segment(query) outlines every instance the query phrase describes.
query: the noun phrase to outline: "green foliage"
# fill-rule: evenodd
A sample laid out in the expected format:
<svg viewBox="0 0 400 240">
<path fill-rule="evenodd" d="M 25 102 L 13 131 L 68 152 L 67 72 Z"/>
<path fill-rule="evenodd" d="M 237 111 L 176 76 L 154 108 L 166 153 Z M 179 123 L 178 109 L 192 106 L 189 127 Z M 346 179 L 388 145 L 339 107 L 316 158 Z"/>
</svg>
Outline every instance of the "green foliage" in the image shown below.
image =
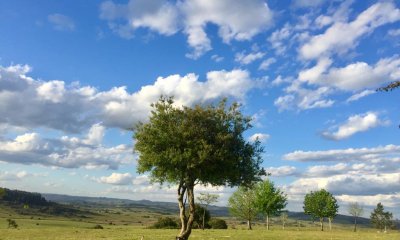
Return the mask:
<svg viewBox="0 0 400 240">
<path fill-rule="evenodd" d="M 390 228 L 393 226 L 393 222 L 392 220 L 393 216 L 392 213 L 388 212 L 389 211 L 385 212 L 384 209 L 383 205 L 380 203 L 378 203 L 377 206 L 371 214 L 370 216 L 370 220 L 373 226 L 381 230 L 388 228 Z"/>
<path fill-rule="evenodd" d="M 5 195 L 6 192 L 4 188 L 0 188 L 0 199 L 2 199 Z"/>
<path fill-rule="evenodd" d="M 212 218 L 209 222 L 210 227 L 213 229 L 227 229 L 228 227 L 226 221 L 222 219 L 216 218 Z"/>
<path fill-rule="evenodd" d="M 176 229 L 180 226 L 179 225 L 173 218 L 167 217 L 160 217 L 157 222 L 152 225 L 151 228 L 158 229 Z"/>
<path fill-rule="evenodd" d="M 200 196 L 197 197 L 197 199 L 199 202 L 199 203 L 204 205 L 207 206 L 218 201 L 219 195 L 215 194 L 205 193 L 200 193 Z"/>
<path fill-rule="evenodd" d="M 281 210 L 285 208 L 287 204 L 287 196 L 279 189 L 275 187 L 273 182 L 267 179 L 267 180 L 258 183 L 255 188 L 256 196 L 256 204 L 260 212 L 268 216 L 273 216 L 279 214 Z"/>
<path fill-rule="evenodd" d="M 139 173 L 149 172 L 153 181 L 160 182 L 179 183 L 183 182 L 189 185 L 193 183 L 203 184 L 236 186 L 242 184 L 248 184 L 261 178 L 265 171 L 259 166 L 262 162 L 261 155 L 263 150 L 259 142 L 251 143 L 246 141 L 242 134 L 251 127 L 250 123 L 251 119 L 242 115 L 239 109 L 239 105 L 235 103 L 227 107 L 225 99 L 217 106 L 210 105 L 204 106 L 197 105 L 193 108 L 187 107 L 175 107 L 171 98 L 161 98 L 158 102 L 152 105 L 153 109 L 148 123 L 137 125 L 134 132 L 135 149 L 139 154 L 138 165 L 137 169 Z"/>
<path fill-rule="evenodd" d="M 198 204 L 197 203 L 195 208 L 194 223 L 194 227 L 199 229 L 202 228 L 203 224 L 203 216 L 204 218 L 204 226 L 207 227 L 210 219 L 210 212 L 206 209 L 200 205 Z"/>
<path fill-rule="evenodd" d="M 8 224 L 8 228 L 17 228 L 18 226 L 18 225 L 15 220 L 11 219 L 7 219 Z"/>
<path fill-rule="evenodd" d="M 241 186 L 242 187 L 239 187 L 237 191 L 235 191 L 229 199 L 228 204 L 230 212 L 233 216 L 246 220 L 250 222 L 256 217 L 258 213 L 258 209 L 256 201 L 256 192 L 252 189 Z M 248 227 L 251 228 L 251 225 Z"/>
<path fill-rule="evenodd" d="M 387 91 L 385 92 L 391 91 L 399 87 L 400 87 L 400 81 L 396 81 L 394 82 L 393 82 L 383 87 L 377 89 L 377 91 Z"/>
<path fill-rule="evenodd" d="M 310 215 L 314 219 L 319 218 L 321 223 L 321 230 L 323 230 L 323 222 L 324 218 L 328 218 L 333 219 L 337 215 L 339 206 L 338 207 L 337 201 L 332 195 L 332 194 L 328 192 L 324 189 L 317 191 L 306 194 L 304 201 L 304 205 L 303 207 L 305 214 Z"/>
</svg>

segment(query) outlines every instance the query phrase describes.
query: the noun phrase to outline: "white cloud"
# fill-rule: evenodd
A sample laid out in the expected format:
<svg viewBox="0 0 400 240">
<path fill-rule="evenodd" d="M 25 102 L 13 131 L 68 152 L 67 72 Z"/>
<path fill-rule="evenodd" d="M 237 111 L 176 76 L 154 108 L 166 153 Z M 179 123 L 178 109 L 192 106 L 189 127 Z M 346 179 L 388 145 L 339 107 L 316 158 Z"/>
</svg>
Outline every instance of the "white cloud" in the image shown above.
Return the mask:
<svg viewBox="0 0 400 240">
<path fill-rule="evenodd" d="M 399 36 L 400 36 L 400 29 L 392 29 L 388 31 L 388 33 L 389 35 L 394 37 Z"/>
<path fill-rule="evenodd" d="M 223 57 L 215 54 L 211 56 L 211 59 L 218 63 L 219 62 L 223 61 L 224 59 L 224 57 Z"/>
<path fill-rule="evenodd" d="M 350 116 L 345 123 L 342 124 L 333 128 L 332 130 L 323 132 L 322 135 L 328 139 L 337 140 L 341 140 L 349 137 L 357 133 L 366 131 L 373 128 L 387 124 L 389 122 L 379 119 L 379 114 L 375 112 L 367 112 L 367 113 L 355 115 Z"/>
<path fill-rule="evenodd" d="M 118 33 L 123 37 L 129 37 L 133 32 L 135 30 L 139 28 L 148 28 L 151 30 L 167 36 L 174 34 L 179 30 L 178 21 L 178 12 L 175 6 L 169 2 L 158 0 L 149 1 L 143 0 L 131 0 L 126 4 L 117 4 L 111 1 L 103 2 L 100 7 L 100 17 L 103 19 L 109 20 L 111 25 L 112 29 Z M 120 25 L 114 22 L 119 19 L 125 19 L 128 23 Z"/>
<path fill-rule="evenodd" d="M 219 29 L 218 33 L 225 43 L 229 43 L 233 39 L 238 41 L 249 40 L 255 35 L 269 27 L 272 21 L 272 12 L 265 1 L 259 0 L 250 0 L 245 2 L 238 0 L 233 1 L 229 0 L 211 1 L 213 0 L 192 0 L 178 1 L 176 4 L 159 0 L 155 1 L 135 0 L 131 0 L 126 4 L 117 4 L 111 1 L 104 2 L 101 6 L 101 18 L 109 21 L 111 28 L 124 37 L 130 38 L 134 30 L 140 27 L 146 28 L 164 35 L 171 35 L 180 30 L 187 34 L 189 46 L 194 50 L 186 56 L 195 59 L 212 49 L 210 40 L 208 37 L 205 29 L 208 23 L 217 25 Z M 118 24 L 114 22 L 119 19 L 123 19 L 128 23 L 122 24 Z"/>
<path fill-rule="evenodd" d="M 278 167 L 270 167 L 265 169 L 266 172 L 271 174 L 271 177 L 283 177 L 292 176 L 297 174 L 297 170 L 296 167 L 290 166 L 282 166 Z"/>
<path fill-rule="evenodd" d="M 0 181 L 17 181 L 23 179 L 28 176 L 31 176 L 26 171 L 12 172 L 4 171 L 6 172 L 0 172 Z"/>
<path fill-rule="evenodd" d="M 326 2 L 328 0 L 294 0 L 293 3 L 294 6 L 297 7 L 305 7 L 303 8 L 310 7 L 316 7 L 320 6 Z"/>
<path fill-rule="evenodd" d="M 377 92 L 373 90 L 364 90 L 364 91 L 357 93 L 349 97 L 346 101 L 347 103 L 351 102 L 356 101 L 362 98 L 373 94 Z"/>
<path fill-rule="evenodd" d="M 290 37 L 293 32 L 292 28 L 289 24 L 285 24 L 281 29 L 274 31 L 268 39 L 267 39 L 270 43 L 272 48 L 275 49 L 276 54 L 278 55 L 282 55 L 287 49 L 287 45 L 289 45 L 283 41 L 287 40 Z"/>
<path fill-rule="evenodd" d="M 270 137 L 270 135 L 269 134 L 261 133 L 256 133 L 251 136 L 249 138 L 250 141 L 255 142 L 257 140 L 261 142 L 266 142 Z"/>
<path fill-rule="evenodd" d="M 270 67 L 269 66 L 276 62 L 276 59 L 274 58 L 269 58 L 265 60 L 260 64 L 259 69 L 260 70 L 266 70 Z"/>
<path fill-rule="evenodd" d="M 127 145 L 119 145 L 111 147 L 107 147 L 100 145 L 98 137 L 93 142 L 93 130 L 99 127 L 95 125 L 90 131 L 87 138 L 81 140 L 81 138 L 64 136 L 58 139 L 49 139 L 43 138 L 37 133 L 28 133 L 18 136 L 14 139 L 10 140 L 0 140 L 0 161 L 5 162 L 23 164 L 27 165 L 34 164 L 38 164 L 48 166 L 67 168 L 78 168 L 83 167 L 88 169 L 95 168 L 103 168 L 116 169 L 123 164 L 129 164 L 134 162 L 134 157 L 132 153 L 132 147 Z"/>
<path fill-rule="evenodd" d="M 356 161 L 365 161 L 369 160 L 374 159 L 384 158 L 388 156 L 400 156 L 400 146 L 394 145 L 387 145 L 385 146 L 380 146 L 372 148 L 356 148 L 340 149 L 321 151 L 303 151 L 299 150 L 284 155 L 283 158 L 284 160 L 304 162 L 311 162 L 318 161 L 316 162 L 327 161 L 341 161 L 345 162 Z"/>
<path fill-rule="evenodd" d="M 378 2 L 359 14 L 355 20 L 351 22 L 336 22 L 323 33 L 312 37 L 308 42 L 301 46 L 299 50 L 300 56 L 306 59 L 312 59 L 319 58 L 322 56 L 328 56 L 334 53 L 344 53 L 354 48 L 357 44 L 358 39 L 367 34 L 371 33 L 376 28 L 385 24 L 395 22 L 400 20 L 400 10 L 396 8 L 395 4 L 391 2 Z"/>
<path fill-rule="evenodd" d="M 62 31 L 71 31 L 75 30 L 75 24 L 73 20 L 69 17 L 62 14 L 56 13 L 48 15 L 48 20 L 53 26 L 55 30 Z"/>
<path fill-rule="evenodd" d="M 114 127 L 125 129 L 132 127 L 139 120 L 144 121 L 148 115 L 151 103 L 157 101 L 161 95 L 174 96 L 178 105 L 191 105 L 215 100 L 224 97 L 231 97 L 240 101 L 244 101 L 246 93 L 260 84 L 256 81 L 251 79 L 248 71 L 238 69 L 230 71 L 225 70 L 208 72 L 206 81 L 200 81 L 196 75 L 191 73 L 184 76 L 174 75 L 158 78 L 153 85 L 144 86 L 137 92 L 129 93 L 125 87 L 115 87 L 107 91 L 99 91 L 93 87 L 76 84 L 67 85 L 61 81 L 40 81 L 27 76 L 30 70 L 28 66 L 15 65 L 8 67 L 0 67 L 0 124 L 9 127 L 22 127 L 29 128 L 42 127 L 76 133 L 81 132 L 94 124 L 101 122 L 104 127 Z"/>
<path fill-rule="evenodd" d="M 103 183 L 115 185 L 128 185 L 132 183 L 133 177 L 130 173 L 113 173 L 109 176 L 104 176 L 99 178 L 98 181 L 101 183 Z"/>
<path fill-rule="evenodd" d="M 259 52 L 257 52 L 246 54 L 242 52 L 241 53 L 237 53 L 235 56 L 235 61 L 241 63 L 242 65 L 246 65 L 251 63 L 255 61 L 264 57 L 265 53 Z"/>
</svg>

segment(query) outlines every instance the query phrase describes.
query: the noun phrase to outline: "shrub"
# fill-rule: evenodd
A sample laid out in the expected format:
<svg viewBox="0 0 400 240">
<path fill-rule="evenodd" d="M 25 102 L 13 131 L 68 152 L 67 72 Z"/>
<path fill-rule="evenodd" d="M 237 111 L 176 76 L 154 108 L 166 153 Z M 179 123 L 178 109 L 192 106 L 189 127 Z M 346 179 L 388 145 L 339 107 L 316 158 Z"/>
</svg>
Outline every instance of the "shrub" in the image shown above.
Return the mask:
<svg viewBox="0 0 400 240">
<path fill-rule="evenodd" d="M 225 220 L 216 218 L 212 218 L 209 222 L 208 224 L 210 225 L 212 229 L 226 229 L 228 228 L 227 224 Z"/>
<path fill-rule="evenodd" d="M 150 228 L 161 229 L 177 229 L 179 225 L 178 224 L 175 220 L 169 217 L 160 217 L 157 222 L 153 224 Z"/>
<path fill-rule="evenodd" d="M 100 225 L 98 224 L 93 227 L 95 229 L 102 229 L 104 228 Z"/>
<path fill-rule="evenodd" d="M 18 226 L 18 225 L 15 220 L 11 219 L 7 219 L 8 224 L 8 228 L 17 228 Z"/>
</svg>

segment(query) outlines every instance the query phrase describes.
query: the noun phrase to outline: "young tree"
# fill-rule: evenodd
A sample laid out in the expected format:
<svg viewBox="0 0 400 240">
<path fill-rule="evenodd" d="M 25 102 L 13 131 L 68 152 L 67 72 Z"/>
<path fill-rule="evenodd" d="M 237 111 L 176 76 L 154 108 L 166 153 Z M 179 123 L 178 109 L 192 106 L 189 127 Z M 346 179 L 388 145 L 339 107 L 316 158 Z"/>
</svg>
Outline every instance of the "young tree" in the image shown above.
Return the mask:
<svg viewBox="0 0 400 240">
<path fill-rule="evenodd" d="M 203 217 L 202 226 L 202 230 L 204 230 L 205 224 L 205 216 L 207 208 L 209 205 L 218 201 L 219 196 L 215 194 L 205 193 L 200 193 L 200 196 L 197 197 L 197 199 L 204 207 Z"/>
<path fill-rule="evenodd" d="M 387 227 L 391 227 L 393 224 L 392 220 L 393 216 L 392 213 L 388 212 L 385 212 L 384 209 L 383 205 L 380 203 L 378 203 L 377 206 L 371 214 L 370 219 L 371 222 L 374 226 L 382 231 L 384 229 L 386 233 L 386 231 Z"/>
<path fill-rule="evenodd" d="M 333 219 L 336 215 L 339 207 L 336 200 L 332 195 L 332 194 L 328 192 L 324 189 L 317 191 L 306 194 L 303 207 L 305 214 L 310 215 L 314 219 L 319 218 L 321 226 L 321 231 L 325 230 L 324 229 L 323 222 L 325 217 Z"/>
<path fill-rule="evenodd" d="M 288 213 L 286 212 L 282 212 L 280 216 L 280 217 L 282 224 L 282 228 L 284 231 L 286 223 L 288 219 Z"/>
<path fill-rule="evenodd" d="M 239 218 L 246 220 L 248 225 L 248 230 L 252 230 L 251 224 L 252 220 L 256 217 L 258 213 L 258 209 L 256 203 L 256 194 L 254 190 L 253 189 L 242 186 L 240 187 L 239 187 L 237 191 L 235 191 L 229 199 L 228 202 L 229 209 L 232 215 Z"/>
<path fill-rule="evenodd" d="M 259 212 L 263 213 L 266 217 L 267 226 L 267 230 L 269 230 L 269 218 L 272 216 L 277 215 L 280 211 L 286 207 L 287 203 L 287 198 L 285 194 L 279 189 L 275 187 L 273 182 L 268 179 L 264 181 L 257 184 L 255 189 L 256 195 L 256 202 L 258 209 L 259 207 Z"/>
<path fill-rule="evenodd" d="M 363 215 L 364 209 L 363 211 L 363 207 L 356 202 L 352 203 L 350 203 L 348 207 L 348 211 L 354 218 L 354 232 L 358 231 L 357 230 L 357 218 Z"/>
<path fill-rule="evenodd" d="M 157 103 L 153 104 L 150 118 L 147 123 L 138 124 L 134 130 L 135 149 L 139 156 L 137 171 L 141 173 L 149 172 L 152 182 L 177 184 L 178 203 L 180 212 L 181 230 L 177 239 L 188 239 L 191 233 L 194 218 L 195 206 L 194 186 L 198 184 L 217 186 L 223 185 L 236 186 L 258 181 L 265 172 L 261 167 L 263 149 L 258 141 L 254 142 L 247 142 L 243 136 L 243 132 L 251 128 L 251 118 L 243 116 L 239 109 L 239 105 L 235 103 L 227 107 L 226 100 L 221 101 L 218 106 L 209 105 L 205 106 L 197 105 L 193 107 L 179 107 L 175 106 L 172 98 L 161 98 Z M 189 206 L 189 212 L 185 210 L 186 198 Z"/>
<path fill-rule="evenodd" d="M 202 206 L 198 204 L 196 204 L 195 207 L 195 211 L 194 220 L 195 228 L 202 229 L 206 226 L 211 218 L 210 213 L 209 211 Z"/>
</svg>

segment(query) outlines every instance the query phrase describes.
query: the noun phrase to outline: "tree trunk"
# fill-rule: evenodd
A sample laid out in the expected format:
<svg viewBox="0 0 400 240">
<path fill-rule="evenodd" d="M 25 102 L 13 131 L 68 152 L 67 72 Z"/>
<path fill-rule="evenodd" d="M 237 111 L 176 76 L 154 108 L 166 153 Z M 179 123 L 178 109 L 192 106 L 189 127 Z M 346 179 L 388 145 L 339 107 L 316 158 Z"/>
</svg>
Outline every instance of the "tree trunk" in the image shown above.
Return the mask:
<svg viewBox="0 0 400 240">
<path fill-rule="evenodd" d="M 355 217 L 354 220 L 354 232 L 358 231 L 357 230 L 357 217 Z"/>
<path fill-rule="evenodd" d="M 323 220 L 323 218 L 320 218 L 321 231 L 324 231 Z"/>
<path fill-rule="evenodd" d="M 205 226 L 205 220 L 206 208 L 204 208 L 203 216 L 202 223 L 202 230 L 204 230 Z"/>
<path fill-rule="evenodd" d="M 332 218 L 330 217 L 328 218 L 329 224 L 329 229 L 331 232 L 332 228 Z"/>
<path fill-rule="evenodd" d="M 267 225 L 267 230 L 269 230 L 269 214 L 266 215 Z"/>
<path fill-rule="evenodd" d="M 249 219 L 248 222 L 247 220 L 248 230 L 252 230 L 251 222 Z"/>
<path fill-rule="evenodd" d="M 182 187 L 182 188 L 187 190 L 187 195 L 189 203 L 189 217 L 186 217 L 185 212 L 185 207 L 183 203 L 183 194 L 179 194 L 179 187 L 178 190 L 178 195 L 179 195 L 178 199 L 180 211 L 180 215 L 182 226 L 179 236 L 177 236 L 176 240 L 187 240 L 190 236 L 193 224 L 195 211 L 194 192 L 194 184 L 191 184 L 187 186 L 187 188 Z"/>
</svg>

